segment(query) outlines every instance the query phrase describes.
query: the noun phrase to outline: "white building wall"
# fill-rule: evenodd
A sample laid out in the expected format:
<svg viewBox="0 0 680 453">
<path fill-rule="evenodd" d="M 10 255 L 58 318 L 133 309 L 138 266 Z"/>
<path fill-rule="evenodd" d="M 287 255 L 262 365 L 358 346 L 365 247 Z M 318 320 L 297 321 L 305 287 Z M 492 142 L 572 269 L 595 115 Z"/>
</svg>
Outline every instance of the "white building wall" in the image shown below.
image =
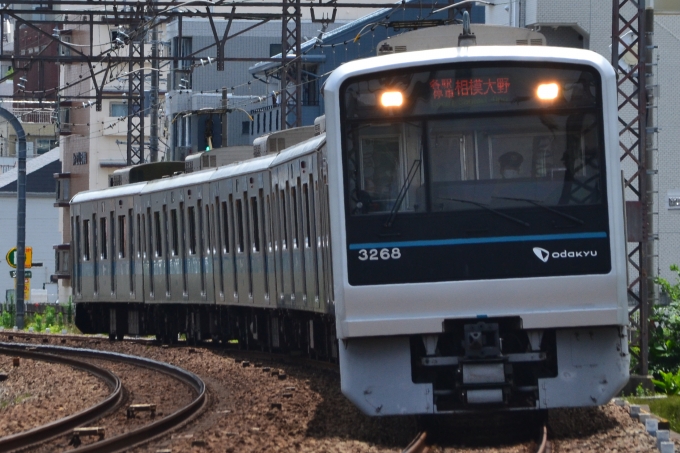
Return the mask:
<svg viewBox="0 0 680 453">
<path fill-rule="evenodd" d="M 26 205 L 26 246 L 33 247 L 33 262 L 42 262 L 44 267 L 36 267 L 32 268 L 31 288 L 42 289 L 44 283 L 49 283 L 49 276 L 54 273 L 54 245 L 61 243 L 61 235 L 57 228 L 57 224 L 59 217 L 59 210 L 53 207 L 54 199 L 54 194 L 27 194 Z M 0 231 L 4 232 L 0 237 L 0 253 L 4 256 L 11 248 L 16 246 L 17 214 L 17 193 L 0 193 L 0 210 L 3 214 L 0 218 Z M 5 290 L 14 289 L 14 280 L 9 276 L 10 267 L 3 259 L 2 272 L 0 272 L 0 301 L 5 301 Z"/>
</svg>

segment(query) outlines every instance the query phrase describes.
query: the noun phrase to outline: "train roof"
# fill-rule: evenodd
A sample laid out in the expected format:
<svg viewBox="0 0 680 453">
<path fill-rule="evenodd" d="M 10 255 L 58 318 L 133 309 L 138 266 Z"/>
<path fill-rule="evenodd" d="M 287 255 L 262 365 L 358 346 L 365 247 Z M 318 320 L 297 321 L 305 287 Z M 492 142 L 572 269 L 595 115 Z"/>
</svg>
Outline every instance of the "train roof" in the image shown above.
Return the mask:
<svg viewBox="0 0 680 453">
<path fill-rule="evenodd" d="M 152 193 L 165 190 L 204 183 L 208 181 L 216 170 L 217 169 L 211 168 L 196 172 L 185 174 L 149 181 L 141 192 L 143 194 Z"/>
<path fill-rule="evenodd" d="M 270 165 L 270 162 L 274 159 L 275 155 L 268 155 L 259 157 L 231 164 L 223 167 L 219 167 L 212 176 L 211 179 L 219 179 L 246 174 L 267 169 Z"/>
<path fill-rule="evenodd" d="M 349 77 L 364 74 L 369 74 L 378 70 L 382 71 L 413 67 L 420 67 L 432 64 L 441 64 L 471 61 L 535 61 L 545 63 L 566 63 L 585 64 L 599 68 L 603 74 L 614 76 L 614 70 L 606 59 L 593 51 L 573 48 L 541 46 L 471 46 L 469 47 L 456 47 L 391 54 L 377 57 L 351 61 L 335 69 L 328 79 L 326 85 L 326 90 L 335 91 L 344 80 Z"/>
<path fill-rule="evenodd" d="M 326 134 L 322 133 L 320 136 L 316 136 L 285 149 L 277 155 L 271 164 L 271 166 L 275 166 L 293 159 L 306 154 L 317 149 L 325 144 Z"/>
<path fill-rule="evenodd" d="M 145 182 L 139 182 L 125 185 L 110 187 L 102 189 L 91 190 L 77 193 L 71 200 L 71 203 L 80 203 L 98 200 L 136 195 L 141 193 L 147 183 Z"/>
</svg>

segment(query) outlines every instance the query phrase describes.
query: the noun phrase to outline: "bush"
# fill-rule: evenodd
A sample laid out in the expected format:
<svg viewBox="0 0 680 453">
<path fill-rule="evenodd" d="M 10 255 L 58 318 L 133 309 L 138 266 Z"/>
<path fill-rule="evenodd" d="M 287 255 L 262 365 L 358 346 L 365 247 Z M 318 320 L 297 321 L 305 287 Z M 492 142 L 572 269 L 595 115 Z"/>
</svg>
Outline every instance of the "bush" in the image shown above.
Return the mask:
<svg viewBox="0 0 680 453">
<path fill-rule="evenodd" d="M 59 330 L 62 330 L 64 327 L 64 317 L 62 313 L 61 312 L 57 314 L 57 325 Z"/>
<path fill-rule="evenodd" d="M 680 269 L 677 265 L 673 265 L 669 268 L 678 275 L 676 283 L 672 284 L 665 279 L 658 277 L 654 281 L 660 286 L 662 291 L 669 296 L 671 303 L 667 306 L 654 306 L 650 315 L 651 324 L 649 334 L 649 371 L 656 376 L 661 377 L 661 373 L 675 372 L 680 366 Z"/>
<path fill-rule="evenodd" d="M 669 372 L 659 371 L 658 373 L 661 379 L 652 379 L 652 381 L 660 392 L 667 395 L 676 395 L 680 394 L 680 371 L 675 373 Z"/>
<path fill-rule="evenodd" d="M 50 327 L 54 325 L 55 323 L 55 311 L 54 307 L 48 306 L 47 306 L 45 310 L 45 327 Z"/>
<path fill-rule="evenodd" d="M 69 326 L 73 323 L 73 311 L 72 298 L 70 295 L 69 298 L 67 306 L 67 322 Z"/>
<path fill-rule="evenodd" d="M 43 324 L 43 319 L 41 315 L 37 314 L 36 314 L 34 318 L 35 330 L 38 332 L 42 332 L 44 327 Z"/>
</svg>

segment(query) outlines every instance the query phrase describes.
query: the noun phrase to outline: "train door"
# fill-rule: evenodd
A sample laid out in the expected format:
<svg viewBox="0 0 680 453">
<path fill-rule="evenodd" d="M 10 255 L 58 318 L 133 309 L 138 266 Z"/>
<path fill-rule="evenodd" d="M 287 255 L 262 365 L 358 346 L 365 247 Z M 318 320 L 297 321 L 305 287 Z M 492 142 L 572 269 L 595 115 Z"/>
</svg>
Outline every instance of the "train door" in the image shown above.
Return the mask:
<svg viewBox="0 0 680 453">
<path fill-rule="evenodd" d="M 134 245 L 134 255 L 132 267 L 133 273 L 131 291 L 135 294 L 137 301 L 142 302 L 144 301 L 144 290 L 143 271 L 144 267 L 143 256 L 143 242 L 144 236 L 142 226 L 142 208 L 138 202 L 133 204 L 135 205 L 133 213 L 135 217 L 135 225 L 134 230 L 131 228 L 134 232 L 134 237 L 131 232 L 131 241 Z"/>
<path fill-rule="evenodd" d="M 237 288 L 240 305 L 252 303 L 252 273 L 250 255 L 250 219 L 248 213 L 248 197 L 246 177 L 242 176 L 234 179 L 234 192 L 233 203 L 235 248 L 237 277 Z"/>
<path fill-rule="evenodd" d="M 289 214 L 291 230 L 291 248 L 294 290 L 294 306 L 305 306 L 307 301 L 306 288 L 306 277 L 303 233 L 302 222 L 303 218 L 302 211 L 302 182 L 300 176 L 299 161 L 288 162 L 289 172 L 289 183 L 290 187 L 289 194 L 290 199 L 289 208 Z"/>
<path fill-rule="evenodd" d="M 180 238 L 181 234 L 181 227 L 180 220 L 182 216 L 180 213 L 182 203 L 178 201 L 177 191 L 171 191 L 166 209 L 168 217 L 168 221 L 166 225 L 167 235 L 166 239 L 167 249 L 167 275 L 169 299 L 173 302 L 182 302 L 184 294 L 183 279 L 182 273 L 183 269 L 180 256 L 181 252 L 180 248 L 181 244 Z"/>
<path fill-rule="evenodd" d="M 154 261 L 152 243 L 152 230 L 153 226 L 152 217 L 152 198 L 151 194 L 142 194 L 141 213 L 141 228 L 140 232 L 142 249 L 143 269 L 143 276 L 145 296 L 145 300 L 151 302 L 156 300 L 155 294 L 154 269 Z"/>
<path fill-rule="evenodd" d="M 301 201 L 300 212 L 301 210 L 301 218 L 303 265 L 304 279 L 305 285 L 304 289 L 306 297 L 305 307 L 312 309 L 319 309 L 319 300 L 317 264 L 316 252 L 317 248 L 315 215 L 316 207 L 314 189 L 314 161 L 311 155 L 303 157 L 300 161 Z"/>
<path fill-rule="evenodd" d="M 289 221 L 290 217 L 289 212 L 289 194 L 290 190 L 288 182 L 286 165 L 277 168 L 277 184 L 275 184 L 275 193 L 277 218 L 276 221 L 277 227 L 278 255 L 277 270 L 280 270 L 278 283 L 279 297 L 279 304 L 286 306 L 292 306 L 294 289 L 293 270 L 292 262 L 290 226 Z"/>
<path fill-rule="evenodd" d="M 211 203 L 212 235 L 212 257 L 211 264 L 213 269 L 214 281 L 213 289 L 215 296 L 215 300 L 219 303 L 223 303 L 225 299 L 224 275 L 223 262 L 224 255 L 223 246 L 221 203 L 219 191 L 219 182 L 210 183 L 209 191 Z"/>
<path fill-rule="evenodd" d="M 71 214 L 71 232 L 72 236 L 71 240 L 72 266 L 72 281 L 73 295 L 75 300 L 80 300 L 82 296 L 82 281 L 80 272 L 81 272 L 82 255 L 81 254 L 82 246 L 81 241 L 82 233 L 81 235 L 80 211 L 79 207 L 71 206 L 70 212 Z"/>
<path fill-rule="evenodd" d="M 248 201 L 248 225 L 249 229 L 248 234 L 250 241 L 248 244 L 249 252 L 250 284 L 252 289 L 251 293 L 254 304 L 259 305 L 268 305 L 269 293 L 269 285 L 267 272 L 267 257 L 266 250 L 267 232 L 265 227 L 264 206 L 264 177 L 263 172 L 247 176 L 248 189 L 247 193 Z"/>
<path fill-rule="evenodd" d="M 274 215 L 272 197 L 271 179 L 268 174 L 264 179 L 264 202 L 262 208 L 263 212 L 262 216 L 264 224 L 264 236 L 265 258 L 266 300 L 266 305 L 271 305 L 272 301 L 276 302 L 277 298 L 277 281 L 276 283 L 277 272 L 275 247 L 275 240 Z"/>
<path fill-rule="evenodd" d="M 222 278 L 221 282 L 225 296 L 223 300 L 227 303 L 239 303 L 236 257 L 236 246 L 234 211 L 234 179 L 225 179 L 218 182 L 219 206 L 219 212 L 221 231 L 221 268 Z"/>
<path fill-rule="evenodd" d="M 319 235 L 320 251 L 320 273 L 321 277 L 320 288 L 320 298 L 323 311 L 328 312 L 332 311 L 333 307 L 331 303 L 333 283 L 330 232 L 329 200 L 327 178 L 328 173 L 325 156 L 325 144 L 320 154 L 317 155 L 318 163 L 318 169 L 316 181 L 317 185 L 317 195 Z"/>
<path fill-rule="evenodd" d="M 214 208 L 210 194 L 210 189 L 209 184 L 205 184 L 202 188 L 202 193 L 206 195 L 201 199 L 203 207 L 202 212 L 203 212 L 201 229 L 203 257 L 202 258 L 203 264 L 202 271 L 203 285 L 202 300 L 210 302 L 214 301 L 214 269 L 213 265 L 214 249 Z"/>
</svg>

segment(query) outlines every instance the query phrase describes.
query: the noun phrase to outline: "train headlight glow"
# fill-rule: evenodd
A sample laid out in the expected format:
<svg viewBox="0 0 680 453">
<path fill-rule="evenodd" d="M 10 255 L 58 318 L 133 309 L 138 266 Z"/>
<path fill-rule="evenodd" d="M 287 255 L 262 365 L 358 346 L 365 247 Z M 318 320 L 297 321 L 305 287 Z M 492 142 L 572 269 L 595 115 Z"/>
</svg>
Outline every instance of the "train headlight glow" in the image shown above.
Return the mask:
<svg viewBox="0 0 680 453">
<path fill-rule="evenodd" d="M 549 83 L 547 84 L 542 84 L 538 86 L 537 93 L 537 97 L 541 100 L 552 100 L 556 99 L 559 93 L 559 86 L 555 83 Z"/>
<path fill-rule="evenodd" d="M 401 92 L 395 91 L 388 91 L 381 94 L 381 105 L 384 107 L 399 107 L 403 105 L 403 96 Z"/>
</svg>

